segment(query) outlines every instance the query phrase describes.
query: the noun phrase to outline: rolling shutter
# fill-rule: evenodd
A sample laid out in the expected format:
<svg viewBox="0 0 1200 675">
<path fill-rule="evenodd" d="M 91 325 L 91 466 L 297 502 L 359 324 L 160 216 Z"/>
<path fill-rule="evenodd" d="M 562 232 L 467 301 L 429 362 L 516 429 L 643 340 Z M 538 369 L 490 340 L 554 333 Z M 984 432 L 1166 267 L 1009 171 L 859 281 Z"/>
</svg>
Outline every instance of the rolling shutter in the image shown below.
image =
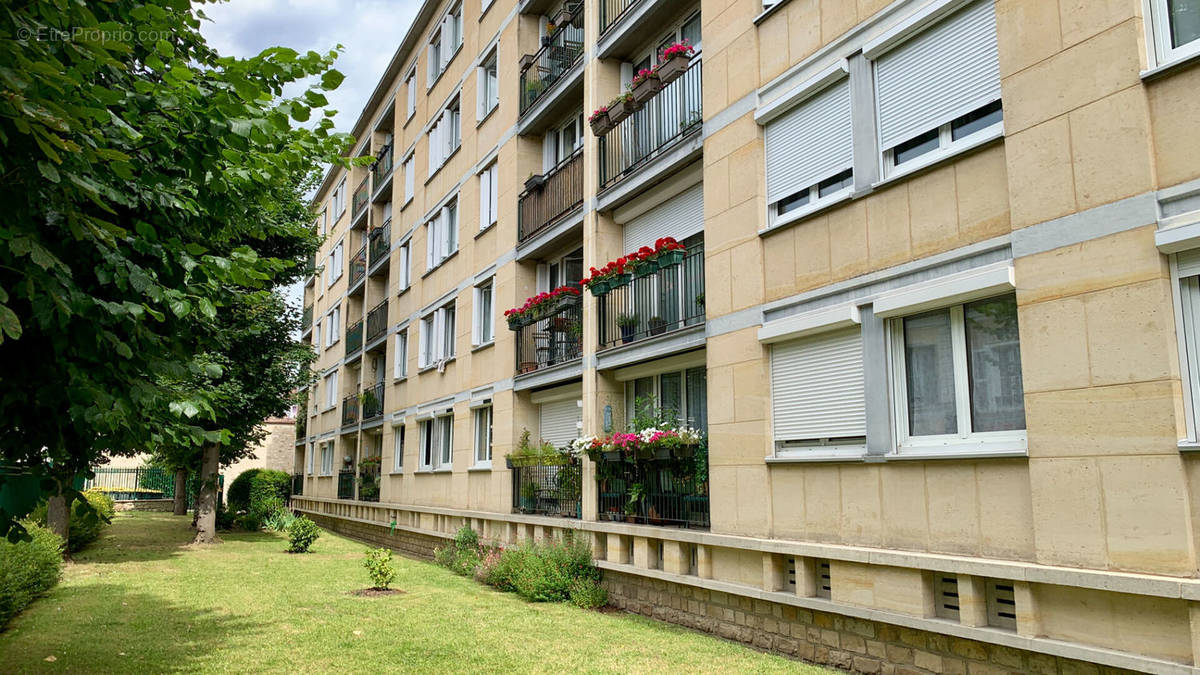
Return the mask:
<svg viewBox="0 0 1200 675">
<path fill-rule="evenodd" d="M 1192 276 L 1200 275 L 1200 248 L 1177 253 L 1177 260 L 1178 274 L 1180 278 Z"/>
<path fill-rule="evenodd" d="M 539 433 L 541 440 L 551 442 L 556 448 L 560 448 L 579 437 L 579 424 L 581 420 L 581 409 L 575 399 L 550 402 L 540 405 L 540 426 Z"/>
<path fill-rule="evenodd" d="M 1000 98 L 1001 94 L 994 0 L 982 0 L 971 4 L 879 57 L 875 63 L 875 69 L 881 148 L 888 149 Z"/>
<path fill-rule="evenodd" d="M 853 166 L 852 124 L 849 81 L 843 78 L 765 126 L 765 145 L 768 204 L 773 203 Z"/>
<path fill-rule="evenodd" d="M 681 241 L 687 237 L 702 231 L 704 226 L 703 197 L 703 184 L 699 183 L 642 214 L 631 219 L 624 225 L 624 243 L 626 252 L 637 251 L 642 245 L 653 248 L 657 239 L 669 236 Z"/>
<path fill-rule="evenodd" d="M 812 441 L 830 438 L 865 437 L 866 420 L 861 328 L 848 329 L 776 344 L 772 347 L 771 364 L 772 399 L 775 442 Z"/>
</svg>

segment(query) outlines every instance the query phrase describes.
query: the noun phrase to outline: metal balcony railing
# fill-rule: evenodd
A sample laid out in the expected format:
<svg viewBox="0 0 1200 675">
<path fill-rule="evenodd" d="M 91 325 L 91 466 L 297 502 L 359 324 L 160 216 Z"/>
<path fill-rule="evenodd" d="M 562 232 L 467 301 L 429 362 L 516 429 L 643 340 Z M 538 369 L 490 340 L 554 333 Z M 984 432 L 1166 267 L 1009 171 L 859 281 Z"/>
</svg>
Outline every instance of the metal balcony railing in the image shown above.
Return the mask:
<svg viewBox="0 0 1200 675">
<path fill-rule="evenodd" d="M 660 335 L 667 332 L 703 323 L 705 316 L 705 287 L 703 243 L 688 249 L 681 263 L 661 269 L 639 278 L 634 278 L 626 285 L 612 290 L 600 298 L 597 304 L 598 311 L 600 350 Z"/>
<path fill-rule="evenodd" d="M 359 413 L 360 407 L 358 394 L 352 394 L 343 398 L 342 406 L 342 426 L 349 426 L 357 424 L 359 420 Z"/>
<path fill-rule="evenodd" d="M 542 463 L 513 465 L 510 460 L 512 480 L 513 512 L 575 518 L 581 518 L 582 471 L 579 457 L 569 457 L 561 464 Z"/>
<path fill-rule="evenodd" d="M 376 160 L 371 166 L 372 191 L 377 191 L 387 178 L 392 174 L 393 168 L 393 147 L 391 143 L 381 148 L 377 156 Z"/>
<path fill-rule="evenodd" d="M 526 190 L 519 196 L 518 225 L 518 241 L 523 242 L 555 222 L 558 218 L 580 205 L 583 200 L 583 151 L 581 147 L 546 174 L 542 185 L 536 189 Z"/>
<path fill-rule="evenodd" d="M 303 474 L 297 473 L 292 475 L 292 481 L 291 494 L 294 496 L 301 496 L 303 493 L 303 488 L 304 478 Z"/>
<path fill-rule="evenodd" d="M 364 332 L 363 321 L 360 320 L 346 327 L 346 348 L 345 355 L 349 356 L 361 350 L 363 343 Z"/>
<path fill-rule="evenodd" d="M 599 15 L 599 34 L 602 35 L 624 15 L 624 13 L 642 0 L 600 0 Z"/>
<path fill-rule="evenodd" d="M 382 227 L 374 228 L 369 235 L 369 267 L 373 268 L 387 257 L 390 249 L 391 218 L 389 218 Z"/>
<path fill-rule="evenodd" d="M 337 499 L 346 499 L 350 500 L 354 499 L 355 477 L 355 472 L 352 470 L 342 470 L 338 472 Z"/>
<path fill-rule="evenodd" d="M 356 220 L 368 203 L 370 198 L 369 184 L 369 177 L 364 177 L 353 195 L 352 204 L 352 220 Z"/>
<path fill-rule="evenodd" d="M 385 299 L 369 311 L 366 320 L 366 325 L 365 342 L 369 343 L 385 334 L 387 330 L 387 300 Z"/>
<path fill-rule="evenodd" d="M 368 502 L 378 502 L 380 498 L 380 475 L 381 457 L 375 456 L 363 459 L 359 468 L 358 483 L 358 500 Z"/>
<path fill-rule="evenodd" d="M 364 390 L 362 396 L 362 417 L 363 421 L 371 420 L 379 417 L 383 415 L 384 407 L 384 383 L 380 382 L 370 388 Z"/>
<path fill-rule="evenodd" d="M 600 182 L 602 188 L 608 187 L 654 159 L 702 126 L 702 63 L 697 59 L 681 76 L 669 83 L 643 106 L 599 139 Z"/>
<path fill-rule="evenodd" d="M 599 474 L 605 476 L 597 481 L 599 519 L 621 521 L 643 524 L 707 529 L 710 525 L 710 513 L 707 475 L 699 475 L 693 464 L 668 462 L 636 463 L 621 462 L 598 470 Z"/>
<path fill-rule="evenodd" d="M 540 320 L 516 329 L 516 357 L 518 374 L 531 372 L 541 369 L 579 359 L 582 354 L 582 335 L 583 323 L 582 303 L 577 301 L 560 306 L 557 310 Z"/>
<path fill-rule="evenodd" d="M 584 3 L 580 2 L 572 14 L 572 22 L 558 27 L 554 33 L 544 38 L 542 48 L 534 54 L 531 61 L 523 65 L 520 74 L 520 113 L 523 114 L 529 109 L 581 59 L 583 53 L 584 35 L 581 19 Z M 581 27 L 575 28 L 576 22 Z"/>
<path fill-rule="evenodd" d="M 352 289 L 356 287 L 358 283 L 365 278 L 367 269 L 367 244 L 364 242 L 363 246 L 358 250 L 351 260 L 350 267 L 348 287 Z"/>
<path fill-rule="evenodd" d="M 313 324 L 313 312 L 314 308 L 312 304 L 308 304 L 303 308 L 301 325 L 302 331 L 307 331 L 311 329 Z"/>
</svg>

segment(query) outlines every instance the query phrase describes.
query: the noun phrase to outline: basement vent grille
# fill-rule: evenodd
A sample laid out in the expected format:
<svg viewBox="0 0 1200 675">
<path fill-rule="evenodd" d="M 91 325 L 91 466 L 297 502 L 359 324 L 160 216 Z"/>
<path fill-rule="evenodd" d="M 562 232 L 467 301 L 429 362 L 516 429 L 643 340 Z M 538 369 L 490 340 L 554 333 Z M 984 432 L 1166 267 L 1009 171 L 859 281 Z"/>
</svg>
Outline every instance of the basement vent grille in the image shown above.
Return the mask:
<svg viewBox="0 0 1200 675">
<path fill-rule="evenodd" d="M 793 556 L 786 559 L 786 571 L 787 587 L 794 591 L 796 584 L 796 560 Z"/>
<path fill-rule="evenodd" d="M 1016 630 L 1017 626 L 1016 617 L 1014 588 L 1011 582 L 996 580 L 988 580 L 986 588 L 986 596 L 988 620 L 988 626 Z"/>
<path fill-rule="evenodd" d="M 958 585 L 958 578 L 954 575 L 936 574 L 934 578 L 937 602 L 936 609 L 936 616 L 949 619 L 958 620 L 960 616 Z"/>
<path fill-rule="evenodd" d="M 831 599 L 831 583 L 830 564 L 828 560 L 818 560 L 815 564 L 817 575 L 817 580 L 816 597 Z"/>
</svg>

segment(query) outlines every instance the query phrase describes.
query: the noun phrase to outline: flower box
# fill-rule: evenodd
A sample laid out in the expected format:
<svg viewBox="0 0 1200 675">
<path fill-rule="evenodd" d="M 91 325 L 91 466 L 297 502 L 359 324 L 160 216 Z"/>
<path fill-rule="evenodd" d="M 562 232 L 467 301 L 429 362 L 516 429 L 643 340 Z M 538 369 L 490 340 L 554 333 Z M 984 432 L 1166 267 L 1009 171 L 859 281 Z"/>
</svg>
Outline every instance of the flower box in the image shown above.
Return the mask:
<svg viewBox="0 0 1200 675">
<path fill-rule="evenodd" d="M 572 22 L 572 13 L 564 9 L 561 10 L 553 17 L 552 22 L 555 26 L 560 28 L 564 27 Z"/>
<path fill-rule="evenodd" d="M 680 264 L 685 256 L 685 251 L 681 249 L 667 250 L 660 254 L 656 259 L 659 270 L 660 269 Z"/>
<path fill-rule="evenodd" d="M 620 451 L 607 451 L 603 453 L 603 459 L 608 462 L 618 462 L 622 459 Z"/>
<path fill-rule="evenodd" d="M 656 258 L 640 261 L 636 266 L 633 274 L 634 278 L 641 278 L 649 275 L 659 270 L 659 264 Z"/>
<path fill-rule="evenodd" d="M 540 174 L 535 174 L 528 177 L 525 182 L 524 185 L 526 191 L 533 191 L 542 189 L 545 183 L 545 177 Z"/>
<path fill-rule="evenodd" d="M 644 104 L 654 97 L 661 89 L 662 83 L 657 73 L 643 71 L 635 81 L 632 87 L 632 93 L 634 101 L 639 104 Z"/>
<path fill-rule="evenodd" d="M 594 297 L 601 297 L 607 294 L 610 289 L 610 282 L 607 278 L 590 282 L 587 287 Z"/>
<path fill-rule="evenodd" d="M 525 54 L 520 58 L 519 63 L 520 69 L 523 70 L 527 69 L 535 60 L 535 55 L 531 54 Z"/>
<path fill-rule="evenodd" d="M 678 79 L 687 69 L 691 59 L 691 55 L 684 53 L 678 53 L 666 59 L 659 65 L 658 72 L 661 81 L 664 85 Z"/>
<path fill-rule="evenodd" d="M 610 130 L 614 125 L 611 119 L 609 111 L 605 111 L 593 115 L 589 120 L 592 132 L 597 137 L 602 136 Z"/>
<path fill-rule="evenodd" d="M 616 127 L 615 126 L 638 110 L 638 105 L 632 99 L 628 100 L 621 100 L 610 105 L 608 112 L 609 121 L 612 127 Z"/>
<path fill-rule="evenodd" d="M 632 278 L 631 273 L 620 273 L 613 276 L 610 282 L 610 291 L 623 287 L 629 284 Z"/>
<path fill-rule="evenodd" d="M 680 459 L 687 459 L 693 457 L 697 446 L 690 444 L 682 444 L 684 445 L 679 445 L 674 448 L 673 453 L 674 457 Z"/>
</svg>

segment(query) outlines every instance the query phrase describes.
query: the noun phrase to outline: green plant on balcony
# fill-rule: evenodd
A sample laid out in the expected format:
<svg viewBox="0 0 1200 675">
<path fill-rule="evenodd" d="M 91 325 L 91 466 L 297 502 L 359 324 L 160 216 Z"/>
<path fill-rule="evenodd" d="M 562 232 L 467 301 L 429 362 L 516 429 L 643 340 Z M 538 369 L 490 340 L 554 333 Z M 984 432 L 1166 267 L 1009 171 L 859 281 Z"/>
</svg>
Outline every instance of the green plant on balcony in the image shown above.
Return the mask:
<svg viewBox="0 0 1200 675">
<path fill-rule="evenodd" d="M 653 316 L 648 321 L 650 335 L 660 335 L 666 331 L 668 323 L 664 318 L 657 316 Z"/>
<path fill-rule="evenodd" d="M 632 522 L 633 518 L 638 514 L 638 510 L 646 495 L 646 489 L 643 483 L 634 483 L 629 487 L 628 496 L 628 500 L 624 506 L 624 511 L 629 521 Z"/>
<path fill-rule="evenodd" d="M 528 481 L 521 485 L 520 490 L 520 495 L 521 509 L 524 511 L 532 511 L 536 509 L 536 504 L 538 492 L 538 486 L 536 482 Z"/>
<path fill-rule="evenodd" d="M 527 100 L 531 101 L 536 99 L 545 91 L 547 84 L 544 80 L 538 79 L 529 79 L 525 85 L 525 92 Z"/>
<path fill-rule="evenodd" d="M 636 314 L 630 313 L 622 313 L 617 316 L 616 321 L 618 327 L 620 331 L 621 337 L 623 343 L 629 343 L 633 341 L 635 335 L 639 320 Z"/>
<path fill-rule="evenodd" d="M 552 466 L 568 464 L 571 458 L 569 453 L 561 451 L 548 441 L 532 442 L 529 429 L 524 429 L 517 446 L 506 458 L 510 468 L 521 466 Z"/>
</svg>

